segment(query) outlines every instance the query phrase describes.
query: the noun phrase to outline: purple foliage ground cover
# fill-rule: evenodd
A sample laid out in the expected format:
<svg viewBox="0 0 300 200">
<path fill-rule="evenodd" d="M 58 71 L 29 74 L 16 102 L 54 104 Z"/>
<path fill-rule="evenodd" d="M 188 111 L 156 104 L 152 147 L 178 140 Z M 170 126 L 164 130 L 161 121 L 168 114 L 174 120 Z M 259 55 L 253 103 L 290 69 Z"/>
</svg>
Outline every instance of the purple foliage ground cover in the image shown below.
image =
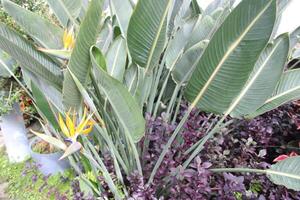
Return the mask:
<svg viewBox="0 0 300 200">
<path fill-rule="evenodd" d="M 281 186 L 275 185 L 269 181 L 265 175 L 253 174 L 234 174 L 228 173 L 218 174 L 214 174 L 209 171 L 209 168 L 229 167 L 268 168 L 273 161 L 278 155 L 287 153 L 294 151 L 298 153 L 300 134 L 298 129 L 300 120 L 300 109 L 296 102 L 282 107 L 250 121 L 244 120 L 237 120 L 205 145 L 205 148 L 193 161 L 186 170 L 181 170 L 179 178 L 172 177 L 172 173 L 176 167 L 188 157 L 183 153 L 191 146 L 205 135 L 205 132 L 214 121 L 214 117 L 210 118 L 207 114 L 195 110 L 191 113 L 182 133 L 180 138 L 173 143 L 172 147 L 167 154 L 154 179 L 153 184 L 149 185 L 145 184 L 164 146 L 168 140 L 176 125 L 171 125 L 166 122 L 164 114 L 156 119 L 147 116 L 148 127 L 152 127 L 152 132 L 146 135 L 150 141 L 150 147 L 148 151 L 141 160 L 145 161 L 143 165 L 144 177 L 140 177 L 137 172 L 128 177 L 131 199 L 140 200 L 168 199 L 172 200 L 179 199 L 193 200 L 212 199 L 220 199 L 225 200 L 238 199 L 257 199 L 262 200 L 266 199 L 275 200 L 282 199 L 286 200 L 293 199 L 300 199 L 300 193 L 289 190 Z M 187 108 L 187 104 L 182 104 L 178 120 L 180 120 Z"/>
</svg>

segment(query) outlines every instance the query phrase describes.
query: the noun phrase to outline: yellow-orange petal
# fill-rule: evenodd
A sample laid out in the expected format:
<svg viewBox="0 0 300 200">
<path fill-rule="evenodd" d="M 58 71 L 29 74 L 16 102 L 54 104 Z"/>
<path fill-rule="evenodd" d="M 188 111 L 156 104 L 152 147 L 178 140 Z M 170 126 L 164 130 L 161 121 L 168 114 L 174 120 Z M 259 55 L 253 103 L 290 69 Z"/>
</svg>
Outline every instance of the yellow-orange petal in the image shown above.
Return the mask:
<svg viewBox="0 0 300 200">
<path fill-rule="evenodd" d="M 93 129 L 93 127 L 95 123 L 93 121 L 89 121 L 87 124 L 87 128 L 84 129 L 81 133 L 85 135 L 88 135 Z"/>
<path fill-rule="evenodd" d="M 93 115 L 89 115 L 85 121 L 79 124 L 76 130 L 76 133 L 81 134 L 82 132 L 91 120 L 92 116 Z"/>
<path fill-rule="evenodd" d="M 68 137 L 70 137 L 70 134 L 65 124 L 61 115 L 59 113 L 59 125 L 61 129 L 62 132 Z"/>
<path fill-rule="evenodd" d="M 81 120 L 77 126 L 77 130 L 78 128 L 81 124 L 85 122 L 85 120 L 87 113 L 87 109 L 85 106 L 84 111 L 84 113 Z"/>
<path fill-rule="evenodd" d="M 70 137 L 73 137 L 75 134 L 75 126 L 72 120 L 69 115 L 69 111 L 66 116 L 66 124 L 69 131 Z"/>
</svg>

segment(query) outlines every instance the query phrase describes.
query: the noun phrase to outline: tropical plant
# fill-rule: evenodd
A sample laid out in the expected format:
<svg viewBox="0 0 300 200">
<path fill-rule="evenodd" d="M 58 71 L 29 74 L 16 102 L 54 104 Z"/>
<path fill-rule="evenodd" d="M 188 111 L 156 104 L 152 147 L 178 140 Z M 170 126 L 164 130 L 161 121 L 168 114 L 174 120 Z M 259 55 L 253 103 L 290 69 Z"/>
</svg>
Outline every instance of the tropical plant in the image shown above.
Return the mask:
<svg viewBox="0 0 300 200">
<path fill-rule="evenodd" d="M 72 166 L 99 197 L 109 189 L 115 199 L 121 199 L 128 195 L 125 178 L 137 171 L 142 177 L 144 164 L 141 156 L 148 153 L 149 139 L 144 136 L 146 132 L 151 134 L 153 127 L 145 127 L 145 114 L 155 117 L 163 115 L 166 123 L 171 123 L 176 127 L 158 159 L 150 176 L 145 178 L 151 184 L 170 147 L 175 141 L 180 142 L 182 129 L 189 115 L 195 108 L 215 114 L 218 122 L 206 130 L 207 134 L 189 149 L 189 157 L 174 172 L 174 176 L 188 167 L 191 162 L 204 148 L 204 144 L 225 126 L 240 118 L 252 118 L 300 97 L 299 70 L 286 70 L 291 51 L 289 34 L 283 34 L 273 39 L 281 12 L 289 1 L 265 0 L 244 0 L 238 4 L 233 0 L 215 0 L 205 9 L 201 9 L 201 0 L 139 0 L 136 4 L 129 0 L 110 0 L 107 8 L 103 0 L 93 0 L 89 2 L 81 0 L 71 0 L 47 1 L 60 23 L 56 24 L 7 0 L 2 0 L 3 7 L 29 35 L 30 41 L 2 23 L 0 27 L 0 47 L 21 63 L 23 75 L 29 79 L 24 87 L 29 89 L 35 99 L 35 103 L 42 117 L 42 123 L 46 134 L 37 134 L 45 140 L 61 149 L 65 150 Z M 297 165 L 300 161 L 300 157 L 293 157 L 280 162 L 268 170 L 244 169 L 212 169 L 213 172 L 228 171 L 265 173 L 273 181 L 284 185 L 289 188 L 300 190 Z M 63 141 L 65 136 L 60 133 L 73 133 L 75 123 L 67 113 L 75 110 L 80 120 L 87 116 L 81 113 L 86 106 L 91 114 L 88 121 L 95 126 L 89 135 L 84 135 L 82 131 L 76 133 L 76 139 L 68 148 Z M 181 101 L 184 97 L 190 102 L 188 109 L 177 124 L 177 117 Z M 103 160 L 104 152 L 109 152 L 113 161 L 114 171 L 109 170 Z M 102 176 L 107 188 L 96 177 Z M 63 117 L 66 117 L 66 127 L 62 125 Z M 93 178 L 83 175 L 89 172 L 93 174 Z M 166 177 L 166 185 L 170 177 Z M 56 118 L 62 113 L 61 119 Z"/>
</svg>

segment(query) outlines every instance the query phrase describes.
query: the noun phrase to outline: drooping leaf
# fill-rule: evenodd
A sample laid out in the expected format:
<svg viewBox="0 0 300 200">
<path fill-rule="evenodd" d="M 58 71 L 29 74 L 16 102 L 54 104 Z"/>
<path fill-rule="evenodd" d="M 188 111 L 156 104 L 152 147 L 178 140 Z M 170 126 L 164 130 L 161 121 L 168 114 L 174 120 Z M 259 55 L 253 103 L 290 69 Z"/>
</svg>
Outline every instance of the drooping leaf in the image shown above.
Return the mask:
<svg viewBox="0 0 300 200">
<path fill-rule="evenodd" d="M 277 164 L 272 165 L 270 169 L 266 170 L 267 175 L 270 180 L 274 183 L 278 185 L 282 185 L 289 189 L 295 190 L 296 191 L 300 191 L 300 170 L 299 166 L 300 164 L 300 156 L 292 156 L 294 157 L 287 158 L 282 161 L 275 163 Z"/>
<path fill-rule="evenodd" d="M 270 38 L 276 16 L 276 1 L 272 0 L 245 0 L 240 3 L 226 19 L 211 39 L 199 62 L 196 62 L 196 68 L 187 87 L 185 94 L 186 98 L 192 103 L 192 107 L 196 106 L 205 111 L 217 113 L 222 113 L 228 109 L 235 97 L 239 94 L 253 69 L 256 61 Z"/>
<path fill-rule="evenodd" d="M 90 70 L 90 58 L 89 51 L 90 47 L 96 43 L 96 41 L 100 27 L 101 22 L 102 6 L 103 0 L 91 0 L 88 10 L 84 19 L 80 27 L 78 35 L 76 39 L 76 43 L 71 56 L 68 67 L 76 77 L 77 77 L 81 84 L 85 85 L 87 80 L 88 74 Z M 68 71 L 67 71 L 65 75 L 63 86 L 64 104 L 67 109 L 72 107 L 73 108 L 78 108 L 80 105 L 82 99 L 80 93 L 77 88 L 72 77 Z"/>
<path fill-rule="evenodd" d="M 111 0 L 111 5 L 113 10 L 115 14 L 121 30 L 123 37 L 126 37 L 130 18 L 132 14 L 133 10 L 129 0 Z"/>
<path fill-rule="evenodd" d="M 31 90 L 35 101 L 38 108 L 49 122 L 57 131 L 59 128 L 59 126 L 55 116 L 50 106 L 49 102 L 44 95 L 34 83 L 35 82 L 31 81 Z"/>
<path fill-rule="evenodd" d="M 232 109 L 231 116 L 236 117 L 242 116 L 250 113 L 259 108 L 272 94 L 283 72 L 287 58 L 289 50 L 289 38 L 288 34 L 284 34 L 279 37 L 275 40 L 274 44 L 269 44 L 264 50 L 261 54 L 255 66 L 253 71 L 250 75 L 250 77 L 243 89 L 233 102 L 230 109 L 231 111 Z"/>
<path fill-rule="evenodd" d="M 76 18 L 79 16 L 82 5 L 83 5 L 82 0 L 47 0 L 48 3 L 51 8 L 57 17 L 61 24 L 62 25 L 65 27 L 67 27 L 68 21 L 70 21 L 74 24 L 76 24 Z"/>
<path fill-rule="evenodd" d="M 37 131 L 30 130 L 30 131 L 43 140 L 56 147 L 62 150 L 65 150 L 67 147 L 63 142 L 51 136 L 44 134 L 36 132 Z"/>
<path fill-rule="evenodd" d="M 133 97 L 123 85 L 123 84 L 118 81 L 105 72 L 98 64 L 95 59 L 95 54 L 99 54 L 100 50 L 96 47 L 91 48 L 91 56 L 92 62 L 94 67 L 98 69 L 100 74 L 100 80 L 99 85 L 102 89 L 103 92 L 110 103 L 113 109 L 117 116 L 120 123 L 126 132 L 131 135 L 134 142 L 138 142 L 144 135 L 145 127 L 145 121 L 142 115 L 140 108 L 137 103 Z"/>
<path fill-rule="evenodd" d="M 42 53 L 35 49 L 32 43 L 28 41 L 24 38 L 18 33 L 5 26 L 4 24 L 0 24 L 0 48 L 6 52 L 10 55 L 15 59 L 20 62 L 22 67 L 27 69 L 36 75 L 42 78 L 59 90 L 61 90 L 62 82 L 62 73 L 59 66 L 51 60 L 51 58 Z"/>
<path fill-rule="evenodd" d="M 127 38 L 129 52 L 130 52 L 133 62 L 146 69 L 146 73 L 155 67 L 156 64 L 158 64 L 160 56 L 164 48 L 166 40 L 167 28 L 167 21 L 168 11 L 171 5 L 171 0 L 139 0 L 134 11 L 129 24 Z"/>
<path fill-rule="evenodd" d="M 63 59 L 69 59 L 71 55 L 72 52 L 69 50 L 58 50 L 50 49 L 38 48 L 38 50 L 47 54 Z"/>
<path fill-rule="evenodd" d="M 291 70 L 284 73 L 281 78 L 275 91 L 272 97 L 271 97 L 258 109 L 253 113 L 247 116 L 248 118 L 252 118 L 271 110 L 276 108 L 286 103 L 297 99 L 300 98 L 300 69 L 294 69 L 296 70 Z"/>
<path fill-rule="evenodd" d="M 10 16 L 14 18 L 14 19 L 26 32 L 40 43 L 43 47 L 51 49 L 60 49 L 63 47 L 62 40 L 63 34 L 63 30 L 59 27 L 53 24 L 47 20 L 45 19 L 40 15 L 27 10 L 12 2 L 8 0 L 2 0 L 2 4 L 5 10 Z"/>
<path fill-rule="evenodd" d="M 48 101 L 55 107 L 55 109 L 62 113 L 64 111 L 62 101 L 62 95 L 61 91 L 57 90 L 57 89 L 50 85 L 45 81 L 36 75 L 25 68 L 23 68 L 21 69 L 23 78 L 28 88 L 31 88 L 31 82 L 33 82 L 38 89 L 46 96 Z"/>
<path fill-rule="evenodd" d="M 115 78 L 121 82 L 123 82 L 123 79 L 126 66 L 127 51 L 126 50 L 126 42 L 122 37 L 118 37 L 112 44 L 107 53 L 107 57 L 106 55 L 107 61 L 107 70 L 110 75 Z"/>
</svg>

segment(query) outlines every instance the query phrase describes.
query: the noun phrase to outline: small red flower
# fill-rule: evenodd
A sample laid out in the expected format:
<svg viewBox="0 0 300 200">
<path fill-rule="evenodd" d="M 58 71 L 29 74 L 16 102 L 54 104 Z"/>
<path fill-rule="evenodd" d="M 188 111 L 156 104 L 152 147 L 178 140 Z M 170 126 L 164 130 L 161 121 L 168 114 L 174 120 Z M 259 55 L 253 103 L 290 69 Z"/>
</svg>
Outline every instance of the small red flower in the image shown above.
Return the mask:
<svg viewBox="0 0 300 200">
<path fill-rule="evenodd" d="M 293 151 L 294 152 L 289 153 L 291 154 L 286 155 L 284 154 L 279 156 L 273 160 L 273 162 L 277 162 L 285 160 L 287 158 L 295 156 L 299 156 L 298 155 L 297 153 Z"/>
</svg>

